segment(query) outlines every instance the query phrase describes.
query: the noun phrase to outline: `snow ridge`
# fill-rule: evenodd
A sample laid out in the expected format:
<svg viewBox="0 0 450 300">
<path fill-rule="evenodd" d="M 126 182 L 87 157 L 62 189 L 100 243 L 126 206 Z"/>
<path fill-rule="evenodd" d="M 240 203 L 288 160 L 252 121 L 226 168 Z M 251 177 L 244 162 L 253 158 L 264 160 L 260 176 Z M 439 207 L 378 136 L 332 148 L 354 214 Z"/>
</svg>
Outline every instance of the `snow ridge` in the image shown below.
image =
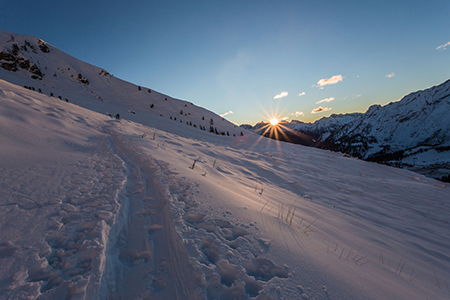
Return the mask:
<svg viewBox="0 0 450 300">
<path fill-rule="evenodd" d="M 148 124 L 148 118 L 166 118 L 197 130 L 201 130 L 206 133 L 212 130 L 218 134 L 229 136 L 240 136 L 243 130 L 218 115 L 187 101 L 179 100 L 151 89 L 135 85 L 115 77 L 102 68 L 96 67 L 81 61 L 65 53 L 36 37 L 21 35 L 0 31 L 0 78 L 16 84 L 58 99 L 76 104 L 94 111 L 111 116 L 118 115 L 122 118 Z"/>
</svg>

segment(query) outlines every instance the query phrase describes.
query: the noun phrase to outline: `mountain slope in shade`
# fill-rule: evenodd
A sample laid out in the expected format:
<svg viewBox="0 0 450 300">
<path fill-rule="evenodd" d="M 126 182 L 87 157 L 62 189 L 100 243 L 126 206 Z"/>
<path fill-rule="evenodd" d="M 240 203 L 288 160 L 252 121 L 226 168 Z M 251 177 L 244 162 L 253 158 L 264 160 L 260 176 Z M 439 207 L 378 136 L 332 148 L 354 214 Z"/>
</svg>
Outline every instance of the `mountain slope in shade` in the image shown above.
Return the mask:
<svg viewBox="0 0 450 300">
<path fill-rule="evenodd" d="M 308 132 L 314 133 L 322 138 L 328 134 L 335 131 L 345 125 L 353 121 L 362 114 L 360 113 L 352 113 L 350 114 L 332 114 L 331 116 L 322 118 L 318 120 L 311 124 L 309 123 L 298 123 L 294 122 L 293 124 L 289 124 L 288 128 L 292 129 L 292 130 Z"/>
<path fill-rule="evenodd" d="M 145 123 L 148 116 L 156 118 L 167 118 L 199 130 L 210 131 L 212 118 L 213 130 L 220 134 L 240 136 L 241 131 L 238 127 L 219 116 L 190 102 L 176 99 L 153 90 L 135 85 L 117 78 L 100 68 L 91 65 L 74 58 L 36 37 L 21 35 L 0 31 L 0 78 L 21 86 L 25 86 L 44 94 L 88 108 L 97 112 L 114 116 L 118 113 L 122 118 Z M 138 112 L 146 112 L 145 118 Z"/>
</svg>

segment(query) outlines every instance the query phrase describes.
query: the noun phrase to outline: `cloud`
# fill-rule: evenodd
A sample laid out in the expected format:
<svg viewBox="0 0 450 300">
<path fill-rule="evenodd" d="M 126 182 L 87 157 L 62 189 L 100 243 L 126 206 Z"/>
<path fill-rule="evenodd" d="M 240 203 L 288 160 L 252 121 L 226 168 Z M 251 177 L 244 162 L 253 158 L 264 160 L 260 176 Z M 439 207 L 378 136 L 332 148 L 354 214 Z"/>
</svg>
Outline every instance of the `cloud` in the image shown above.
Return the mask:
<svg viewBox="0 0 450 300">
<path fill-rule="evenodd" d="M 305 92 L 302 92 L 298 94 L 298 96 L 302 96 L 306 94 Z"/>
<path fill-rule="evenodd" d="M 225 117 L 227 115 L 235 113 L 234 112 L 230 110 L 230 111 L 224 113 L 219 116 L 221 117 Z"/>
<path fill-rule="evenodd" d="M 317 85 L 320 87 L 322 87 L 326 85 L 330 85 L 335 84 L 341 81 L 343 81 L 343 76 L 341 75 L 335 75 L 330 78 L 326 79 L 322 79 L 318 81 Z"/>
<path fill-rule="evenodd" d="M 387 74 L 386 77 L 387 78 L 391 78 L 395 76 L 395 73 L 389 73 L 391 74 Z"/>
<path fill-rule="evenodd" d="M 328 111 L 332 109 L 331 107 L 325 107 L 319 106 L 319 107 L 312 110 L 311 113 L 314 113 L 312 114 L 323 112 Z"/>
<path fill-rule="evenodd" d="M 275 98 L 272 99 L 280 99 L 284 97 L 288 96 L 288 92 L 286 91 L 283 92 L 273 97 Z"/>
<path fill-rule="evenodd" d="M 450 46 L 450 41 L 446 43 L 437 47 L 436 50 L 441 51 L 446 50 L 447 46 Z"/>
<path fill-rule="evenodd" d="M 300 116 L 304 116 L 304 113 L 302 112 L 297 111 L 296 113 L 295 111 L 295 115 L 296 117 Z"/>
<path fill-rule="evenodd" d="M 326 102 L 327 103 L 332 101 L 336 99 L 333 97 L 328 97 L 330 98 L 326 98 L 315 103 L 318 104 Z"/>
<path fill-rule="evenodd" d="M 282 120 L 285 121 L 290 118 L 288 117 L 283 117 Z"/>
</svg>

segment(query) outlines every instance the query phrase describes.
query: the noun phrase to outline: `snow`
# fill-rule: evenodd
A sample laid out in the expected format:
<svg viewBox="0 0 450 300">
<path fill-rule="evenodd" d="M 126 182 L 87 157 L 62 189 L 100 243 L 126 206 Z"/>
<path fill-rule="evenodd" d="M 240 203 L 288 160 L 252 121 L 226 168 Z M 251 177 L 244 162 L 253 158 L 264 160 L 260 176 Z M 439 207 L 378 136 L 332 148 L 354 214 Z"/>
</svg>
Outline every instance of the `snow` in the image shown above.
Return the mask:
<svg viewBox="0 0 450 300">
<path fill-rule="evenodd" d="M 450 79 L 442 84 L 409 94 L 397 101 L 384 106 L 374 105 L 370 107 L 366 113 L 345 124 L 331 135 L 325 135 L 321 137 L 322 141 L 333 143 L 339 140 L 341 145 L 359 157 L 368 158 L 377 154 L 383 154 L 381 150 L 385 148 L 390 154 L 399 151 L 405 151 L 404 163 L 406 167 L 432 177 L 440 177 L 448 175 L 449 154 L 441 155 L 436 151 L 429 151 L 427 155 L 421 155 L 420 150 L 425 146 L 430 148 L 450 145 L 450 122 L 448 116 L 450 109 Z M 366 146 L 359 149 L 353 149 L 352 141 L 361 140 L 361 136 L 365 140 Z M 442 173 L 438 171 L 439 167 L 443 167 Z"/>
<path fill-rule="evenodd" d="M 282 128 L 285 133 L 305 133 L 314 137 L 309 144 L 322 148 L 342 151 L 359 158 L 386 163 L 411 170 L 433 178 L 441 178 L 447 176 L 450 171 L 450 156 L 447 150 L 450 144 L 450 120 L 447 116 L 450 112 L 450 79 L 443 83 L 405 96 L 401 100 L 384 105 L 371 105 L 364 114 L 358 113 L 333 115 L 320 119 L 313 123 L 303 123 L 296 121 L 283 124 Z M 243 128 L 257 130 L 261 134 L 264 123 L 257 123 L 255 127 L 247 126 Z M 428 151 L 425 155 L 421 154 L 424 151 Z"/>
<path fill-rule="evenodd" d="M 86 76 L 92 84 L 68 83 L 69 77 L 53 83 L 73 98 L 68 102 L 24 88 L 34 82 L 26 72 L 10 73 L 0 68 L 0 75 L 7 74 L 9 82 L 0 79 L 0 193 L 0 299 L 428 299 L 449 299 L 450 292 L 449 185 L 409 171 L 366 162 L 333 152 L 275 141 L 246 131 L 240 136 L 240 129 L 203 109 L 152 91 L 151 96 L 158 110 L 148 108 L 149 94 L 145 89 L 139 93 L 137 87 L 111 77 L 116 91 L 123 90 L 131 95 L 110 93 L 110 86 L 97 80 L 93 67 L 86 64 L 74 69 Z M 217 135 L 171 119 L 184 106 L 190 114 L 184 119 L 201 124 L 205 115 L 205 126 L 211 117 L 224 129 L 237 136 Z M 86 88 L 103 98 L 109 93 L 108 104 L 91 95 Z M 105 115 L 107 111 L 121 114 L 121 120 Z M 49 87 L 46 75 L 40 83 L 43 89 Z M 61 63 L 71 62 L 60 54 Z"/>
</svg>

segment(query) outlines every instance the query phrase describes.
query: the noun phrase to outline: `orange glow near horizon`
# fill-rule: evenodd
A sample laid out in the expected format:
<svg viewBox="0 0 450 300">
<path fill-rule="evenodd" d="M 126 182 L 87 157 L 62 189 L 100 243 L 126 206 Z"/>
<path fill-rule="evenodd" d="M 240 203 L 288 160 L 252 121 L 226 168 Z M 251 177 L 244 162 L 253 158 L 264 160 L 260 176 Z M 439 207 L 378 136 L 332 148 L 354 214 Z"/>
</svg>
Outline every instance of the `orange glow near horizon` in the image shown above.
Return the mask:
<svg viewBox="0 0 450 300">
<path fill-rule="evenodd" d="M 281 147 L 280 141 L 292 142 L 291 138 L 285 133 L 289 133 L 293 136 L 298 136 L 303 134 L 293 130 L 282 124 L 285 123 L 281 120 L 287 119 L 282 117 L 283 113 L 278 112 L 278 107 L 275 111 L 267 112 L 265 107 L 261 107 L 265 114 L 265 118 L 267 121 L 259 128 L 258 132 L 261 136 L 257 138 L 254 144 L 249 148 L 252 149 L 258 144 L 264 140 L 269 145 L 273 142 L 275 142 L 280 151 Z"/>
<path fill-rule="evenodd" d="M 280 141 L 293 142 L 287 133 L 291 135 L 291 137 L 296 137 L 294 136 L 300 137 L 309 138 L 309 136 L 297 131 L 291 129 L 286 126 L 284 126 L 279 115 L 271 114 L 273 115 L 267 115 L 267 120 L 264 124 L 259 130 L 261 136 L 257 140 L 254 145 L 255 145 L 262 141 L 264 137 L 269 138 L 267 141 L 269 143 L 274 140 L 276 141 L 279 148 L 282 145 L 278 143 Z"/>
</svg>

